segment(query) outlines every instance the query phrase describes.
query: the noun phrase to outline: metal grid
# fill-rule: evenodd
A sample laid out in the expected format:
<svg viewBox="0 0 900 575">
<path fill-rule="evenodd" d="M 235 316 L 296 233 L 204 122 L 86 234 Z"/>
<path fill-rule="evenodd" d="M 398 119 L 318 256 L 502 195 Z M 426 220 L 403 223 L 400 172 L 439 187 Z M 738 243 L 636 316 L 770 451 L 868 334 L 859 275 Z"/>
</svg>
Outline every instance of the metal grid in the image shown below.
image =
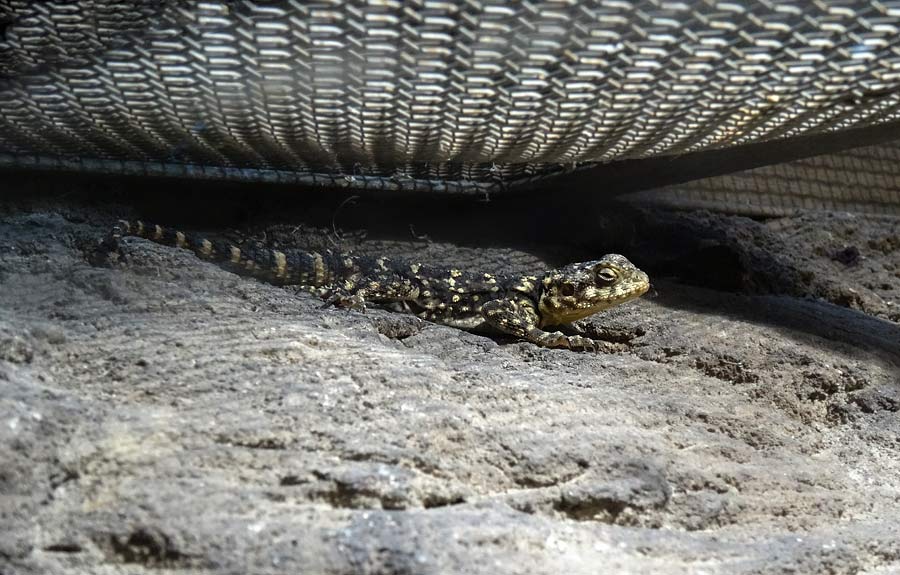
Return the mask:
<svg viewBox="0 0 900 575">
<path fill-rule="evenodd" d="M 900 141 L 876 146 L 862 147 L 734 173 L 630 194 L 623 198 L 636 203 L 658 205 L 678 209 L 705 209 L 752 216 L 786 216 L 802 211 L 843 211 L 881 215 L 900 216 Z"/>
<path fill-rule="evenodd" d="M 586 163 L 675 154 L 900 120 L 900 2 L 892 1 L 558 1 L 435 1 L 305 2 L 84 0 L 53 2 L 0 0 L 0 165 L 266 180 L 377 188 L 461 191 L 496 190 Z"/>
</svg>

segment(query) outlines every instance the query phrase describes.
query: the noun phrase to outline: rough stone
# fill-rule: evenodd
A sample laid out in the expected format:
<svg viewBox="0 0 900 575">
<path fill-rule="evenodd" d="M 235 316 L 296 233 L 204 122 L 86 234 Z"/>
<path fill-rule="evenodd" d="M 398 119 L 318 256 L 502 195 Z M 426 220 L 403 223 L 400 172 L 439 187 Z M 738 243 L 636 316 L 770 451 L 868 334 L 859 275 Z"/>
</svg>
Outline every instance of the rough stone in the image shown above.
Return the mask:
<svg viewBox="0 0 900 575">
<path fill-rule="evenodd" d="M 716 241 L 677 257 L 716 256 L 740 282 L 685 281 L 676 257 L 665 263 L 639 244 L 629 258 L 651 264 L 657 294 L 586 322 L 586 331 L 623 333 L 621 354 L 575 353 L 475 335 L 375 309 L 365 313 L 323 308 L 317 298 L 230 274 L 183 251 L 129 239 L 119 260 L 103 267 L 90 264 L 87 248 L 107 231 L 109 212 L 87 206 L 6 204 L 0 226 L 0 574 L 278 573 L 738 573 L 888 573 L 900 570 L 900 422 L 897 418 L 900 358 L 900 223 L 884 218 L 808 215 L 763 222 L 698 213 L 678 215 L 678 227 L 721 231 Z"/>
</svg>

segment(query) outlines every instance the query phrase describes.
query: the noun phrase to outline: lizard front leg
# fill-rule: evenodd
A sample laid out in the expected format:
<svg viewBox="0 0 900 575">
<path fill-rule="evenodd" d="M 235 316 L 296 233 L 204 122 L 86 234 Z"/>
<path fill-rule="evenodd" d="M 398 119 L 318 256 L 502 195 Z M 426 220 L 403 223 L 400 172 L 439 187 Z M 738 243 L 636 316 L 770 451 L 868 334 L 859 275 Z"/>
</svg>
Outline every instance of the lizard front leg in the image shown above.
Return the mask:
<svg viewBox="0 0 900 575">
<path fill-rule="evenodd" d="M 593 340 L 579 335 L 568 336 L 560 332 L 547 332 L 539 327 L 539 316 L 535 303 L 526 298 L 519 299 L 500 299 L 487 302 L 481 308 L 482 315 L 488 324 L 501 332 L 515 336 L 544 347 L 559 348 L 594 351 L 599 350 L 599 344 Z"/>
</svg>

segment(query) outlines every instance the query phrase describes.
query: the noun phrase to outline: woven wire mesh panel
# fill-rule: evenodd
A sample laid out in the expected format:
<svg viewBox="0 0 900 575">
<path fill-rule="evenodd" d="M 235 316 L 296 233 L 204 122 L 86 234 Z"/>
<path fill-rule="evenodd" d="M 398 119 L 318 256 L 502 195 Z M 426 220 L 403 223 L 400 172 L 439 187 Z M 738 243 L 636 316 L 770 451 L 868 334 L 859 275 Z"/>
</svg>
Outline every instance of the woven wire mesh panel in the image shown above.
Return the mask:
<svg viewBox="0 0 900 575">
<path fill-rule="evenodd" d="M 496 190 L 588 163 L 682 153 L 900 120 L 900 2 L 872 1 L 733 2 L 729 1 L 436 1 L 306 2 L 83 0 L 59 2 L 0 0 L 0 165 L 302 182 L 369 187 L 463 191 Z"/>
<path fill-rule="evenodd" d="M 627 200 L 642 204 L 660 205 L 678 209 L 706 209 L 755 216 L 782 216 L 810 210 L 837 211 L 900 216 L 900 141 L 874 146 L 862 147 L 733 173 L 635 193 L 625 196 Z"/>
</svg>

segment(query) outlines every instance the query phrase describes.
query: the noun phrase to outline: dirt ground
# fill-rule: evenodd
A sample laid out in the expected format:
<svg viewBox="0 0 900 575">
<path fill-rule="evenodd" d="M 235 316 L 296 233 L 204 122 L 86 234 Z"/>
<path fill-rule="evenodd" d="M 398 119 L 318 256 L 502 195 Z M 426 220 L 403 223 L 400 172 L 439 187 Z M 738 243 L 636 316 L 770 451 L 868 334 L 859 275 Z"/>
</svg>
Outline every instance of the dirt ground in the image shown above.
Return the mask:
<svg viewBox="0 0 900 575">
<path fill-rule="evenodd" d="M 456 263 L 488 271 L 537 269 L 589 253 L 620 251 L 650 273 L 656 294 L 595 317 L 583 329 L 616 337 L 620 353 L 578 353 L 471 334 L 388 311 L 325 309 L 313 296 L 235 276 L 184 251 L 128 239 L 119 258 L 96 266 L 88 255 L 117 217 L 158 216 L 165 203 L 29 192 L 0 198 L 0 574 L 282 573 L 351 574 L 767 573 L 900 574 L 900 218 L 810 212 L 766 221 L 700 212 L 628 211 L 597 227 L 607 231 L 552 245 L 534 236 L 541 248 L 445 241 L 439 229 L 402 215 L 393 222 L 409 236 L 400 240 L 344 224 L 334 214 L 347 209 L 365 223 L 367 206 L 331 206 L 331 221 L 295 224 L 293 213 L 256 213 L 242 221 L 239 232 L 179 215 L 191 228 L 253 237 L 281 248 L 329 246 Z"/>
</svg>

